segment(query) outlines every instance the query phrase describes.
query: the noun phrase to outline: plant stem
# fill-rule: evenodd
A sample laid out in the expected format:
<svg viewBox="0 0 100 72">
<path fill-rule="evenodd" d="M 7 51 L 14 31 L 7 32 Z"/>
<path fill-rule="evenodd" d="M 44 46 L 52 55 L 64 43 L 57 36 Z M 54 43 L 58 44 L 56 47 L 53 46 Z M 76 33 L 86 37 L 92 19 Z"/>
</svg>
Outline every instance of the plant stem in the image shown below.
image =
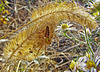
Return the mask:
<svg viewBox="0 0 100 72">
<path fill-rule="evenodd" d="M 88 48 L 88 49 L 92 54 L 93 59 L 94 57 L 94 53 L 90 43 L 89 40 L 86 30 L 86 27 L 84 27 L 85 33 L 85 37 L 87 42 Z"/>
<path fill-rule="evenodd" d="M 19 66 L 21 62 L 21 60 L 20 60 L 17 67 L 16 72 L 18 72 Z"/>
<path fill-rule="evenodd" d="M 76 41 L 83 44 L 86 44 L 86 42 L 81 41 L 76 38 L 74 38 L 76 37 L 72 35 L 73 37 L 69 37 L 66 32 L 64 32 L 64 36 L 66 36 L 68 38 Z"/>
</svg>

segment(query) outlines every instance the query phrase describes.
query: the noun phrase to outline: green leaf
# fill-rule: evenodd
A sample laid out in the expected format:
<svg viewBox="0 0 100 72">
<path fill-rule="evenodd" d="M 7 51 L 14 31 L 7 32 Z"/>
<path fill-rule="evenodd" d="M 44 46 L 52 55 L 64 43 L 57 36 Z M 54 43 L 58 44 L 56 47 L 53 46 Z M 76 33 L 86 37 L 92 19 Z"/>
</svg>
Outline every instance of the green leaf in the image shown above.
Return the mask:
<svg viewBox="0 0 100 72">
<path fill-rule="evenodd" d="M 100 17 L 99 17 L 97 19 L 100 23 Z"/>
<path fill-rule="evenodd" d="M 95 11 L 97 12 L 93 13 L 93 16 L 95 16 L 99 15 L 99 11 Z"/>
<path fill-rule="evenodd" d="M 0 8 L 0 12 L 4 11 L 2 10 L 4 9 Z"/>
</svg>

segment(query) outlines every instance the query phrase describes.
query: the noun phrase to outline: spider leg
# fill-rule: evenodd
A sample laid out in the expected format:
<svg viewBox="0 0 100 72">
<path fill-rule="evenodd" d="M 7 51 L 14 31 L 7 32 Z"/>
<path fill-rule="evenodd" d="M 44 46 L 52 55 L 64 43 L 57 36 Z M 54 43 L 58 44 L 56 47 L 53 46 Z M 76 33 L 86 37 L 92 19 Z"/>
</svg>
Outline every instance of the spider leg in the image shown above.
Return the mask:
<svg viewBox="0 0 100 72">
<path fill-rule="evenodd" d="M 37 52 L 38 53 L 35 55 L 39 56 L 37 55 L 41 52 L 38 51 L 40 51 L 42 47 L 42 45 Z"/>
<path fill-rule="evenodd" d="M 44 38 L 45 50 L 45 56 L 46 54 L 46 47 L 47 49 L 46 41 L 45 40 L 47 39 Z"/>
<path fill-rule="evenodd" d="M 47 47 L 45 43 L 45 56 L 46 54 L 46 47 Z"/>
</svg>

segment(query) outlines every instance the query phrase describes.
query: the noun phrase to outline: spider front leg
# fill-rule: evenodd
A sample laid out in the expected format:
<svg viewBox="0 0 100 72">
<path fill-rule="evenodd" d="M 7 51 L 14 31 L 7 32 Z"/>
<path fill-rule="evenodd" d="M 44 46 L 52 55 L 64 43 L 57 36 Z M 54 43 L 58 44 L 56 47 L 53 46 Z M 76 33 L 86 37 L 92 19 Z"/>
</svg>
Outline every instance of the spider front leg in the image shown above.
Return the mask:
<svg viewBox="0 0 100 72">
<path fill-rule="evenodd" d="M 45 43 L 45 56 L 46 54 L 46 47 L 47 47 Z"/>
<path fill-rule="evenodd" d="M 46 37 L 45 37 L 44 41 L 45 47 L 45 56 L 46 54 L 47 45 L 51 43 L 51 39 Z"/>
<path fill-rule="evenodd" d="M 52 40 L 52 38 L 49 38 L 45 37 L 44 40 L 45 50 L 45 54 L 46 56 L 46 52 L 47 46 L 51 44 Z M 56 39 L 58 43 L 58 45 L 57 48 L 58 46 L 57 50 L 59 47 L 59 39 L 56 35 L 52 34 L 58 39 Z"/>
</svg>

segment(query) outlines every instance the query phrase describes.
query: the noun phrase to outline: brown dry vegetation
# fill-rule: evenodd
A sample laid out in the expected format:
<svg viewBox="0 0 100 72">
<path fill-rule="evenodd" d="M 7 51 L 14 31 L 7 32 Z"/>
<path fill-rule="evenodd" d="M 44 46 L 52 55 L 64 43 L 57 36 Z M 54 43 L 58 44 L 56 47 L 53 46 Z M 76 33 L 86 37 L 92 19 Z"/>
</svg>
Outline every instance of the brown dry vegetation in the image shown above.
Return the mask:
<svg viewBox="0 0 100 72">
<path fill-rule="evenodd" d="M 97 45 L 98 47 L 100 44 L 100 40 L 99 36 L 96 32 L 99 28 L 99 24 L 97 22 L 93 17 L 93 16 L 89 14 L 85 8 L 77 3 L 77 4 L 67 1 L 69 2 L 62 2 L 64 1 L 59 2 L 48 0 L 29 0 L 26 1 L 22 0 L 15 0 L 17 1 L 12 1 L 7 4 L 5 2 L 5 7 L 9 12 L 11 14 L 5 14 L 6 17 L 9 18 L 9 21 L 7 21 L 7 24 L 2 24 L 0 27 L 0 39 L 3 40 L 1 39 L 5 40 L 4 42 L 0 42 L 0 56 L 2 57 L 1 60 L 1 71 L 4 72 L 12 72 L 14 71 L 19 72 L 17 71 L 24 72 L 22 71 L 31 72 L 62 72 L 70 70 L 69 65 L 71 61 L 71 60 L 81 57 L 79 56 L 84 56 L 87 51 L 88 53 L 88 47 L 87 43 L 85 39 L 84 32 L 84 28 L 90 28 L 90 30 L 92 34 L 90 35 L 88 34 L 92 40 L 90 40 L 90 43 L 94 52 L 97 50 Z M 62 35 L 62 30 L 57 28 L 57 26 L 61 26 L 62 22 L 63 23 L 71 25 L 73 26 L 69 27 L 73 29 L 75 28 L 75 30 L 71 30 L 67 31 L 68 36 L 66 36 Z M 49 28 L 49 35 L 45 35 L 47 34 L 47 25 Z M 95 33 L 93 33 L 93 28 L 94 30 L 95 28 Z M 49 38 L 51 40 L 48 42 Z M 96 44 L 93 42 L 94 40 L 96 43 Z"/>
</svg>

